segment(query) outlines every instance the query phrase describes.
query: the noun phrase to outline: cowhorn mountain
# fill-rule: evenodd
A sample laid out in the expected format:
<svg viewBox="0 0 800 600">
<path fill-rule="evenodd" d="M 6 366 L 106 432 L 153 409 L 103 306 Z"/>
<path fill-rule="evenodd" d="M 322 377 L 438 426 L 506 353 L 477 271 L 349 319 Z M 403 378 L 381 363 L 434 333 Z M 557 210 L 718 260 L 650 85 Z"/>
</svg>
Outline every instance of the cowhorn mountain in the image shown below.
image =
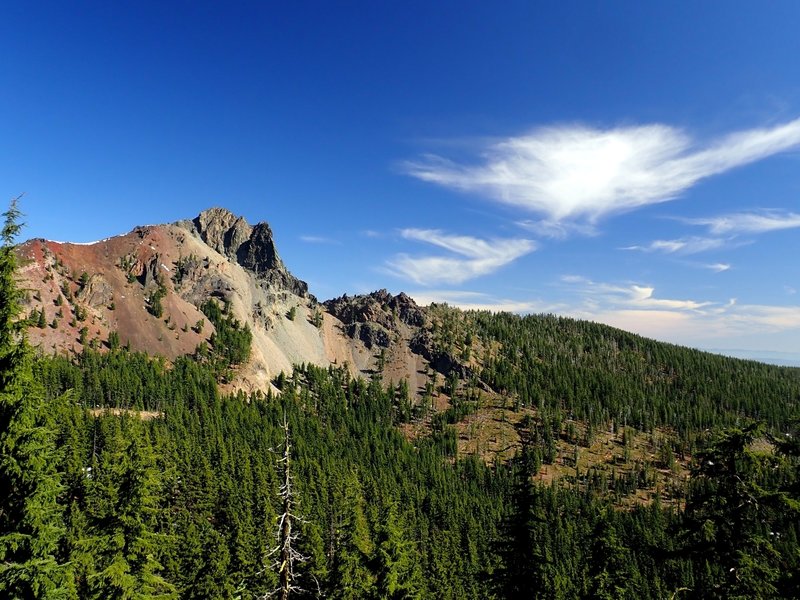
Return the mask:
<svg viewBox="0 0 800 600">
<path fill-rule="evenodd" d="M 25 310 L 36 317 L 30 320 L 29 339 L 46 353 L 80 352 L 86 344 L 106 348 L 116 334 L 121 345 L 169 359 L 195 352 L 199 344 L 208 343 L 216 330 L 200 307 L 211 298 L 226 306 L 234 317 L 252 332 L 252 349 L 249 360 L 236 370 L 229 385 L 234 389 L 265 390 L 281 371 L 291 372 L 293 364 L 347 365 L 354 375 L 371 373 L 380 365 L 386 379 L 407 379 L 412 390 L 423 388 L 425 367 L 430 364 L 444 373 L 457 366 L 454 358 L 437 354 L 432 346 L 428 313 L 405 294 L 394 296 L 384 291 L 357 297 L 343 297 L 321 303 L 309 292 L 307 284 L 289 273 L 278 253 L 268 223 L 252 225 L 223 208 L 210 208 L 193 219 L 170 224 L 136 227 L 131 233 L 88 244 L 77 244 L 34 239 L 19 246 L 21 287 L 26 290 Z M 35 326 L 43 320 L 47 327 Z"/>
</svg>

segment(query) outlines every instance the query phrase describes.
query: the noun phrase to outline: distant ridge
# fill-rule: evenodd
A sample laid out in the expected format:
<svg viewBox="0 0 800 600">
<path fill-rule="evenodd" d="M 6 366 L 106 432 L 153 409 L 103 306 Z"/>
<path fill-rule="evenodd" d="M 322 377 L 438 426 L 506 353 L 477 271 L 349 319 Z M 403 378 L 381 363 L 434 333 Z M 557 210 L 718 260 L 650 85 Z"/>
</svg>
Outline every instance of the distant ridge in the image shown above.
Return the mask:
<svg viewBox="0 0 800 600">
<path fill-rule="evenodd" d="M 756 361 L 779 366 L 800 367 L 800 353 L 735 349 L 721 349 L 711 348 L 706 351 L 730 357 Z"/>
</svg>

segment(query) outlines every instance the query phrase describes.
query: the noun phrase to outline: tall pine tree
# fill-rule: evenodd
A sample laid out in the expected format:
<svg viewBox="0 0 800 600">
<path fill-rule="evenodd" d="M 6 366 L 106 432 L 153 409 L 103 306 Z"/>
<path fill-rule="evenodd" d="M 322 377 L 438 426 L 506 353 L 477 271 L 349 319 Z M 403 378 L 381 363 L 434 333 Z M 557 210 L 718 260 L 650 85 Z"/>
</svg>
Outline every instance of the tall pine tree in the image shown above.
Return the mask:
<svg viewBox="0 0 800 600">
<path fill-rule="evenodd" d="M 775 585 L 780 575 L 781 557 L 775 546 L 774 531 L 780 532 L 779 520 L 784 509 L 781 494 L 768 487 L 768 475 L 775 467 L 771 456 L 754 450 L 753 443 L 764 433 L 761 424 L 752 424 L 743 429 L 729 429 L 720 433 L 708 447 L 696 454 L 692 484 L 685 512 L 685 525 L 690 550 L 698 567 L 697 595 L 704 598 L 772 598 L 778 596 Z"/>
<path fill-rule="evenodd" d="M 64 532 L 62 508 L 58 502 L 62 487 L 57 469 L 56 436 L 42 390 L 35 382 L 32 373 L 32 353 L 18 321 L 20 293 L 15 282 L 16 259 L 13 242 L 20 229 L 18 221 L 20 215 L 15 200 L 5 214 L 0 251 L 0 596 L 7 598 L 61 598 L 71 596 L 65 568 L 59 564 L 59 548 Z"/>
<path fill-rule="evenodd" d="M 153 451 L 145 429 L 137 417 L 123 416 L 102 417 L 99 423 L 101 435 L 99 442 L 101 449 L 93 463 L 87 497 L 88 527 L 90 534 L 84 545 L 93 558 L 93 572 L 86 574 L 88 597 L 97 600 L 156 600 L 170 600 L 177 596 L 174 586 L 160 575 L 163 568 L 157 559 L 158 546 L 165 541 L 154 531 L 158 509 L 158 478 Z"/>
</svg>

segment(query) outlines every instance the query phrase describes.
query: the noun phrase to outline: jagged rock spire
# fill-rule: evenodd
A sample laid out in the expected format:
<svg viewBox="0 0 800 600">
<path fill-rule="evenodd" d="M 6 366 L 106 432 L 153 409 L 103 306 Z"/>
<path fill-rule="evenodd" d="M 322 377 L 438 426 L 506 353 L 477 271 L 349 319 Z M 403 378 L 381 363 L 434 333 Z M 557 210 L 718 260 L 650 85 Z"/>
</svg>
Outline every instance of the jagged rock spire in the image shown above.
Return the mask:
<svg viewBox="0 0 800 600">
<path fill-rule="evenodd" d="M 242 216 L 236 216 L 227 209 L 215 207 L 202 211 L 193 221 L 184 221 L 179 224 L 197 235 L 209 246 L 254 273 L 269 286 L 277 289 L 286 290 L 305 298 L 308 294 L 308 287 L 306 283 L 294 277 L 287 269 L 277 253 L 271 228 L 265 221 L 252 226 Z"/>
</svg>

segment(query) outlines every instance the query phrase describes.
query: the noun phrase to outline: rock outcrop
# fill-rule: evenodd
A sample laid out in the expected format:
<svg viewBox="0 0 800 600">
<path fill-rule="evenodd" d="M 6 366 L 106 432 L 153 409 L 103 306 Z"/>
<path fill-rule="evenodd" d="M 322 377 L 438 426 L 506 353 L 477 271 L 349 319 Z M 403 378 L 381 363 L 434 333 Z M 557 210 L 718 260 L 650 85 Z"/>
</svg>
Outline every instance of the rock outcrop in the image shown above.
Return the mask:
<svg viewBox="0 0 800 600">
<path fill-rule="evenodd" d="M 386 290 L 382 289 L 366 295 L 352 297 L 346 295 L 325 302 L 324 306 L 329 312 L 343 323 L 346 334 L 352 339 L 359 339 L 370 349 L 374 346 L 388 348 L 392 340 L 407 334 L 409 328 L 415 329 L 423 327 L 426 321 L 424 312 L 410 297 L 403 293 L 394 296 Z"/>
<path fill-rule="evenodd" d="M 237 217 L 225 208 L 212 208 L 202 212 L 192 221 L 181 221 L 176 224 L 186 229 L 196 235 L 211 248 L 253 273 L 272 292 L 287 291 L 304 298 L 308 296 L 308 287 L 306 283 L 296 278 L 288 271 L 277 253 L 271 228 L 267 223 L 262 222 L 251 227 L 243 217 Z"/>
<path fill-rule="evenodd" d="M 110 304 L 113 299 L 113 288 L 106 278 L 99 274 L 90 276 L 85 286 L 76 293 L 76 297 L 90 306 L 94 308 Z"/>
<path fill-rule="evenodd" d="M 390 330 L 396 329 L 396 319 L 412 327 L 422 327 L 425 323 L 425 313 L 410 297 L 403 293 L 394 296 L 386 290 L 382 289 L 366 295 L 354 296 L 345 295 L 325 302 L 324 305 L 329 312 L 345 324 L 362 323 L 373 323 Z"/>
</svg>

